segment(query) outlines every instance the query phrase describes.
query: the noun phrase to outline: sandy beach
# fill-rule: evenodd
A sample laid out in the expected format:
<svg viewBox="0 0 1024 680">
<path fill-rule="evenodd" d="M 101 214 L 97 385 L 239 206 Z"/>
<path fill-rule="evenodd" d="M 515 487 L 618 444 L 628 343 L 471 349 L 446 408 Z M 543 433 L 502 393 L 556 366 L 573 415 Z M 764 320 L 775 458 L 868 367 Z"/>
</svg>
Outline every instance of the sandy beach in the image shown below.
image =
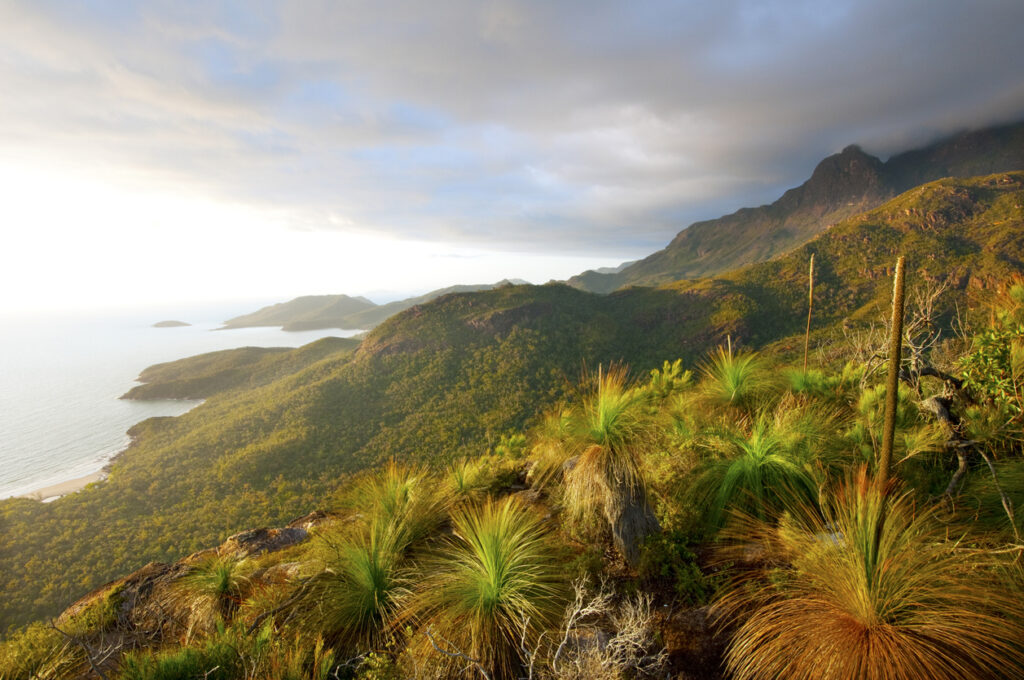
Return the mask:
<svg viewBox="0 0 1024 680">
<path fill-rule="evenodd" d="M 70 494 L 80 490 L 91 483 L 103 480 L 106 476 L 105 472 L 100 471 L 85 476 L 41 488 L 18 497 L 44 501 L 53 500 L 62 496 Z"/>
</svg>

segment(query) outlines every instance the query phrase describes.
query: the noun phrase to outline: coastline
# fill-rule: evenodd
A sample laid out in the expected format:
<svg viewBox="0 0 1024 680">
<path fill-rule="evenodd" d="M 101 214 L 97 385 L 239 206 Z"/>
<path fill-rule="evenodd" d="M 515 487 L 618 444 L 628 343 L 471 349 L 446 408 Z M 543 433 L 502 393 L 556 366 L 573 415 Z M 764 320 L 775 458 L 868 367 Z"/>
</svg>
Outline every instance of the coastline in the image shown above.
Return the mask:
<svg viewBox="0 0 1024 680">
<path fill-rule="evenodd" d="M 19 495 L 18 498 L 26 498 L 43 502 L 48 502 L 69 494 L 74 493 L 83 489 L 89 484 L 106 479 L 107 475 L 105 470 L 101 470 L 81 477 L 40 488 L 25 494 Z"/>
</svg>

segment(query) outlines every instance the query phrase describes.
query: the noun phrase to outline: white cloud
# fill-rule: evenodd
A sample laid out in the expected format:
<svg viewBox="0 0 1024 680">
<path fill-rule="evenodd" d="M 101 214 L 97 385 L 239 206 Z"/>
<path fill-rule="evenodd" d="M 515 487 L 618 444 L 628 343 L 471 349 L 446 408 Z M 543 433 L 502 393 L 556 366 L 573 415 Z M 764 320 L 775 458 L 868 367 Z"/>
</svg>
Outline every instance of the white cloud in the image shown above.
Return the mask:
<svg viewBox="0 0 1024 680">
<path fill-rule="evenodd" d="M 999 0 L 915 2 L 764 3 L 742 0 L 711 3 L 511 2 L 311 2 L 195 3 L 162 2 L 91 5 L 57 1 L 0 4 L 0 161 L 15 167 L 28 162 L 86 179 L 109 178 L 144 195 L 173 196 L 213 211 L 203 223 L 229 240 L 241 237 L 215 224 L 217 205 L 242 206 L 294 230 L 350 232 L 355 227 L 381 236 L 466 243 L 481 248 L 542 252 L 552 248 L 622 260 L 651 252 L 691 221 L 771 199 L 808 176 L 816 160 L 854 141 L 885 153 L 937 133 L 1024 116 L 1024 55 L 1018 46 L 1024 6 Z M 136 218 L 131 228 L 160 234 L 161 223 Z"/>
</svg>

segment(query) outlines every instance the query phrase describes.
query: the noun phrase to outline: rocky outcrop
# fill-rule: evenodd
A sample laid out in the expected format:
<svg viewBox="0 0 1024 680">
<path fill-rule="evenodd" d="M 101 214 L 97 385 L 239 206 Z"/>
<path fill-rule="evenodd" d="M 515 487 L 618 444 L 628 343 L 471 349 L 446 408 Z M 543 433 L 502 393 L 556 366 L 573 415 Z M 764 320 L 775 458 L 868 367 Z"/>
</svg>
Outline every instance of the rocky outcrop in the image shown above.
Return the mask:
<svg viewBox="0 0 1024 680">
<path fill-rule="evenodd" d="M 306 540 L 309 534 L 306 529 L 299 527 L 272 528 L 263 528 L 244 531 L 229 537 L 217 550 L 217 554 L 222 557 L 228 557 L 239 560 L 277 551 L 291 546 Z"/>
<path fill-rule="evenodd" d="M 244 531 L 231 536 L 218 546 L 193 553 L 172 564 L 152 562 L 126 576 L 101 586 L 73 603 L 55 620 L 59 628 L 94 612 L 90 619 L 102 620 L 102 628 L 158 640 L 174 639 L 187 625 L 188 612 L 183 610 L 173 588 L 174 582 L 203 560 L 216 557 L 240 560 L 255 558 L 299 544 L 308 539 L 312 528 L 337 520 L 336 515 L 322 511 L 316 511 L 294 520 L 282 528 L 261 528 Z M 279 584 L 297 577 L 302 565 L 296 561 L 269 566 L 252 574 L 250 579 Z"/>
</svg>

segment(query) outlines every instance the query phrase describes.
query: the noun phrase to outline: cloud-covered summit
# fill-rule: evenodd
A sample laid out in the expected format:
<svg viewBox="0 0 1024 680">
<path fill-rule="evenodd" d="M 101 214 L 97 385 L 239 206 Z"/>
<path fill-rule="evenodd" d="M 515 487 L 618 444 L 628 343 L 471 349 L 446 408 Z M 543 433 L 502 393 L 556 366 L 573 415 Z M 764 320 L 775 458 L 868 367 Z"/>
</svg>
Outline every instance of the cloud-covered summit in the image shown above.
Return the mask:
<svg viewBox="0 0 1024 680">
<path fill-rule="evenodd" d="M 883 156 L 952 130 L 1024 117 L 1024 53 L 1018 48 L 1024 5 L 1010 1 L 790 2 L 476 2 L 70 2 L 4 2 L 0 10 L 0 153 L 7 158 L 57 159 L 64 164 L 101 167 L 143 182 L 278 211 L 297 229 L 376 231 L 407 237 L 633 256 L 660 247 L 689 222 L 769 200 L 805 179 L 818 159 L 854 141 Z"/>
</svg>

